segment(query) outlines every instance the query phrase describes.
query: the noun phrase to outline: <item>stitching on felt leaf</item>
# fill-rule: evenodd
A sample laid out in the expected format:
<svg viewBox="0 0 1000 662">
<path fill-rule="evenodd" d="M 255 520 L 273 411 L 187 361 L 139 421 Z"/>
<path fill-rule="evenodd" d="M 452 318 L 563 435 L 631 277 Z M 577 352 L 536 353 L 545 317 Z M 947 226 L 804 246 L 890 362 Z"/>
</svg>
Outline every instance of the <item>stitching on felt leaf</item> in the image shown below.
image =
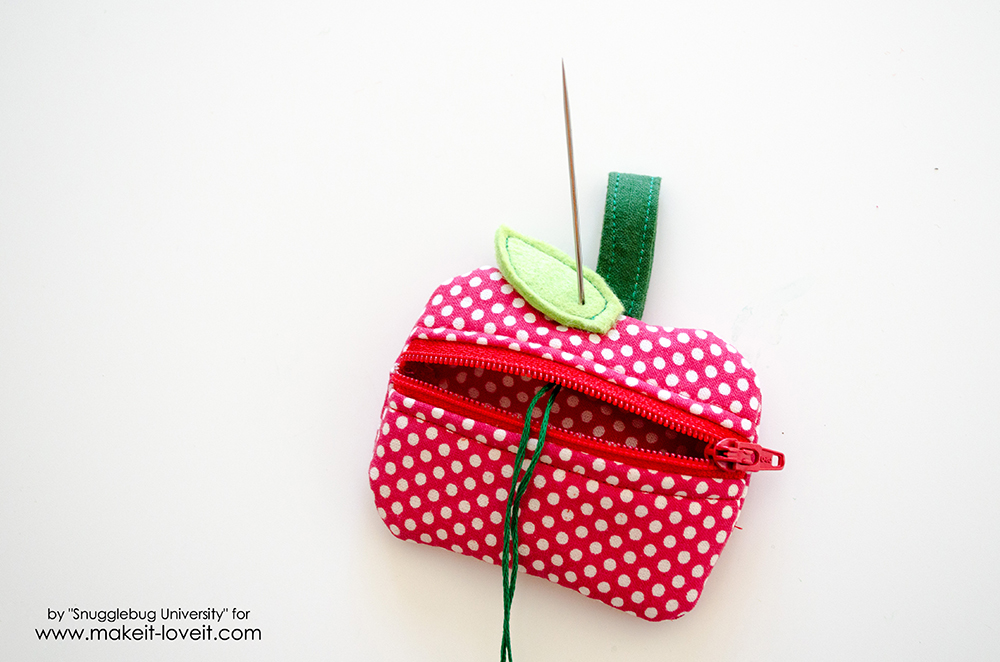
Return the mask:
<svg viewBox="0 0 1000 662">
<path fill-rule="evenodd" d="M 594 281 L 584 272 L 584 278 L 597 292 L 604 304 L 602 308 L 592 316 L 588 317 L 574 314 L 573 317 L 580 319 L 586 319 L 593 320 L 602 314 L 607 310 L 610 301 L 602 294 Z M 516 274 L 523 284 L 525 289 L 530 291 L 530 288 L 526 287 L 527 283 L 517 268 L 514 262 L 510 258 L 510 243 L 511 239 L 516 239 L 522 243 L 532 247 L 528 243 L 517 237 L 508 236 L 505 241 L 505 246 L 508 256 L 507 260 L 511 267 L 512 273 Z"/>
</svg>

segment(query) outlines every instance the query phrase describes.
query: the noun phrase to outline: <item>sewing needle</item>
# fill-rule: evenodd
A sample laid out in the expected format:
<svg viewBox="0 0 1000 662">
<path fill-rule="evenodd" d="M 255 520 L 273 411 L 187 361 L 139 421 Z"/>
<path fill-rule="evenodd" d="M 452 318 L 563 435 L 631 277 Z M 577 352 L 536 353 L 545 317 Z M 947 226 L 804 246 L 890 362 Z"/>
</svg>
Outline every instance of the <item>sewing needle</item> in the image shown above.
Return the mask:
<svg viewBox="0 0 1000 662">
<path fill-rule="evenodd" d="M 565 120 L 571 192 L 573 217 L 573 223 L 579 299 L 581 307 L 585 304 L 583 281 L 580 238 L 576 189 L 570 114 L 564 59 L 562 65 L 562 76 Z"/>
</svg>

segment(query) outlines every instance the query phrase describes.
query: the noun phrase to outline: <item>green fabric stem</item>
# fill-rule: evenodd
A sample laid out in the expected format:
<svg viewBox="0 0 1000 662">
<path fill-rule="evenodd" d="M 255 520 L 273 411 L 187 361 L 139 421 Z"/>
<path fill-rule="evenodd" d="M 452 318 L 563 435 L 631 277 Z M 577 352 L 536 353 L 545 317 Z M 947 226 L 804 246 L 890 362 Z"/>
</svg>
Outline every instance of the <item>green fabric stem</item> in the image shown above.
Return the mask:
<svg viewBox="0 0 1000 662">
<path fill-rule="evenodd" d="M 644 309 L 653 259 L 660 183 L 661 178 L 611 172 L 609 176 L 601 243 L 597 271 L 622 303 L 626 315 L 637 319 L 641 318 Z"/>
<path fill-rule="evenodd" d="M 531 482 L 535 467 L 541 457 L 551 409 L 561 386 L 554 384 L 547 384 L 537 392 L 527 408 L 522 434 L 515 460 L 511 489 L 508 495 L 504 525 L 504 538 L 502 552 L 504 616 L 502 641 L 500 654 L 501 662 L 512 662 L 511 640 L 509 627 L 512 602 L 516 584 L 519 558 L 518 545 L 518 534 L 521 499 Z M 521 475 L 520 470 L 526 454 L 531 430 L 532 414 L 537 403 L 548 392 L 552 392 L 544 408 L 536 447 L 525 471 Z"/>
</svg>

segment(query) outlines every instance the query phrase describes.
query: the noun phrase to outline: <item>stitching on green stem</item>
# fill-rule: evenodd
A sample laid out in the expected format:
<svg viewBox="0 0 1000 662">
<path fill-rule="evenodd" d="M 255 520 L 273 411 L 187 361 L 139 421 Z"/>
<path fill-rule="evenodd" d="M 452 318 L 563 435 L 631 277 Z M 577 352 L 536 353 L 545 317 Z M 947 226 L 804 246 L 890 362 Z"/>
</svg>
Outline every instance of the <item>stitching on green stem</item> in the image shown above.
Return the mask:
<svg viewBox="0 0 1000 662">
<path fill-rule="evenodd" d="M 635 278 L 630 307 L 634 308 L 639 283 L 642 270 L 642 263 L 644 258 L 646 242 L 646 236 L 648 229 L 652 198 L 655 182 L 655 178 L 651 177 L 646 206 L 646 212 L 644 221 L 639 259 L 635 273 Z"/>
</svg>

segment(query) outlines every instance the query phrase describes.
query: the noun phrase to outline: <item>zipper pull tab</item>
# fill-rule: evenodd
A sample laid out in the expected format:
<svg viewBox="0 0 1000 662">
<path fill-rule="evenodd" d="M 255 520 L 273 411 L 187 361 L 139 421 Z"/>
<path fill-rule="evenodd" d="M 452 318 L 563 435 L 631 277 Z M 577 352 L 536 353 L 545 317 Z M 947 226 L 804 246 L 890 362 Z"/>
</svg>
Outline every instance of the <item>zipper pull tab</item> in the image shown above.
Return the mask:
<svg viewBox="0 0 1000 662">
<path fill-rule="evenodd" d="M 733 438 L 728 438 L 720 440 L 706 448 L 706 456 L 723 470 L 749 472 L 767 470 L 781 470 L 784 465 L 784 454 L 779 452 L 764 448 L 758 444 Z"/>
</svg>

